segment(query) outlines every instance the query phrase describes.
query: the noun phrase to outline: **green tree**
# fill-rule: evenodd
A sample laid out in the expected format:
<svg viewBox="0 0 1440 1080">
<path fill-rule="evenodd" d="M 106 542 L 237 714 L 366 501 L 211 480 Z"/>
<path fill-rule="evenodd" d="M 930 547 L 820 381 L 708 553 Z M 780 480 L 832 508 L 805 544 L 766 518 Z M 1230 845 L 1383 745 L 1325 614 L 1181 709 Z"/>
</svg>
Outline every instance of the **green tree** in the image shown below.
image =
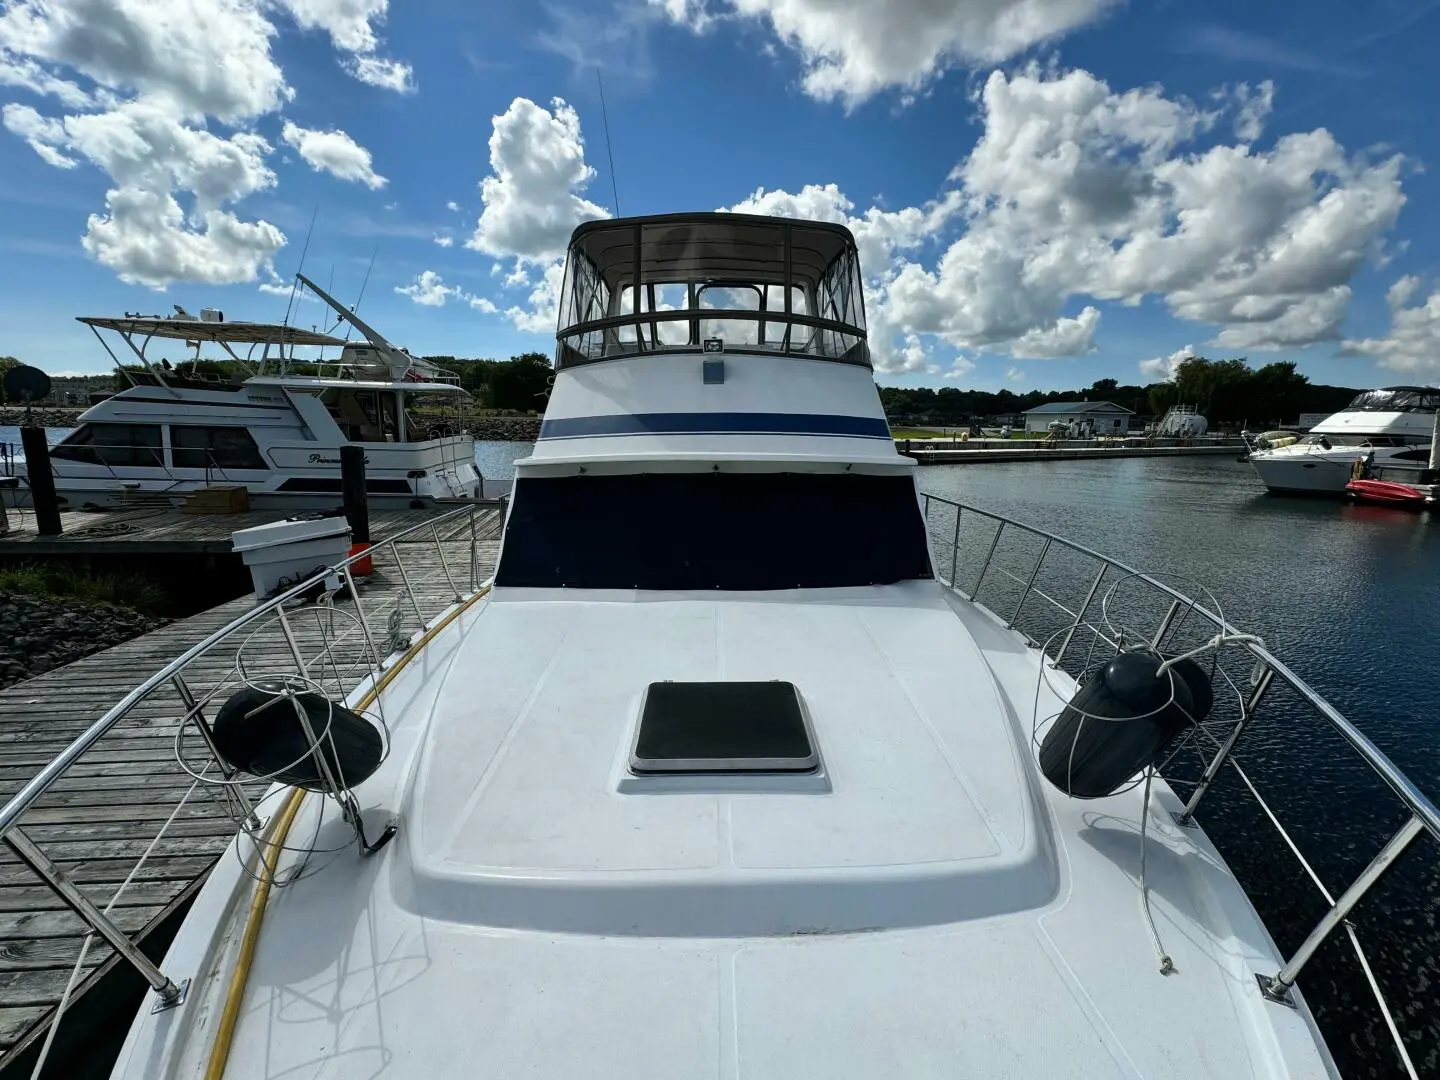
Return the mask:
<svg viewBox="0 0 1440 1080">
<path fill-rule="evenodd" d="M 0 356 L 0 404 L 9 404 L 8 397 L 3 386 L 3 378 L 5 373 L 14 368 L 23 366 L 21 361 L 12 356 Z"/>
<path fill-rule="evenodd" d="M 543 412 L 553 375 L 548 356 L 540 353 L 527 353 L 512 358 L 507 363 L 496 363 L 490 381 L 490 402 L 492 408 L 522 411 Z"/>
<path fill-rule="evenodd" d="M 1146 397 L 1149 412 L 1158 417 L 1161 416 L 1179 401 L 1179 390 L 1174 382 L 1160 382 L 1151 385 L 1148 389 Z"/>
</svg>

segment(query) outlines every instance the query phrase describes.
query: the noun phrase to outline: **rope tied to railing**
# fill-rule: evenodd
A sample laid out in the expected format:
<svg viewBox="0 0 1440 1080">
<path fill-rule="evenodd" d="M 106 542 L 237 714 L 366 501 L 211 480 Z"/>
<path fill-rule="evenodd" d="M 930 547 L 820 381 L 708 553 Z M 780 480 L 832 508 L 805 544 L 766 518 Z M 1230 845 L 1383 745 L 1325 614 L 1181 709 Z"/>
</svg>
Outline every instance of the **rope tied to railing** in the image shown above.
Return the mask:
<svg viewBox="0 0 1440 1080">
<path fill-rule="evenodd" d="M 1155 676 L 1159 678 L 1180 662 L 1221 648 L 1230 644 L 1254 644 L 1264 648 L 1264 641 L 1260 636 L 1248 633 L 1228 632 L 1222 630 L 1203 644 L 1183 653 L 1165 658 L 1158 668 Z"/>
</svg>

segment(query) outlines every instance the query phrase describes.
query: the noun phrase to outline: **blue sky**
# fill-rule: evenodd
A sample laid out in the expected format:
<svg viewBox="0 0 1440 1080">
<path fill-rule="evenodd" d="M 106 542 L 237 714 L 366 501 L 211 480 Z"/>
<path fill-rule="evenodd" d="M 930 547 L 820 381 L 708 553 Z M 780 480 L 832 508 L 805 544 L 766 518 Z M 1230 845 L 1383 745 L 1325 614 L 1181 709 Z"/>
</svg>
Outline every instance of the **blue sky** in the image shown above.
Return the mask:
<svg viewBox="0 0 1440 1080">
<path fill-rule="evenodd" d="M 861 241 L 874 350 L 883 382 L 1021 389 L 1083 386 L 1100 377 L 1151 382 L 1187 353 L 1294 361 L 1315 381 L 1367 386 L 1440 378 L 1440 183 L 1436 177 L 1440 1 L 1258 4 L 1075 0 L 633 0 L 541 5 L 369 0 L 0 0 L 0 350 L 54 371 L 104 370 L 108 359 L 73 315 L 219 306 L 232 318 L 279 319 L 311 223 L 306 273 L 353 302 L 375 255 L 360 313 L 414 353 L 498 356 L 552 347 L 557 258 L 574 223 L 619 209 L 626 214 L 729 208 L 847 220 Z M 595 72 L 603 75 L 615 169 L 607 154 Z"/>
</svg>

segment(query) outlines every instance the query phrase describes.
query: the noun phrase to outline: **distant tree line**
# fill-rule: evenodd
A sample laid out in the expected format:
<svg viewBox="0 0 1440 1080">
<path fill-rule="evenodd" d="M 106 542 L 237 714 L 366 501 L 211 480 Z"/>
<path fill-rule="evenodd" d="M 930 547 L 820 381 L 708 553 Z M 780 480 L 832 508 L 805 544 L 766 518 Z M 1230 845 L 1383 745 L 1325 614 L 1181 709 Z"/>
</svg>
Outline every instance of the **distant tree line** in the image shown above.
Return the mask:
<svg viewBox="0 0 1440 1080">
<path fill-rule="evenodd" d="M 1180 362 L 1174 380 L 1146 385 L 1120 385 L 1116 379 L 1100 379 L 1083 389 L 1018 393 L 1003 389 L 995 392 L 948 387 L 928 388 L 879 387 L 886 414 L 893 423 L 960 427 L 972 421 L 1019 413 L 1049 402 L 1083 400 L 1106 400 L 1142 415 L 1161 417 L 1174 404 L 1194 405 L 1213 424 L 1248 424 L 1251 428 L 1295 421 L 1301 412 L 1336 412 L 1360 391 L 1354 389 L 1310 383 L 1290 362 L 1279 362 L 1252 369 L 1243 359 L 1213 360 L 1197 357 Z"/>
<path fill-rule="evenodd" d="M 462 358 L 445 355 L 429 356 L 422 358 L 459 375 L 462 388 L 470 392 L 480 407 L 497 410 L 540 413 L 544 411 L 553 374 L 549 358 L 543 353 L 529 352 L 503 360 L 479 358 Z"/>
</svg>

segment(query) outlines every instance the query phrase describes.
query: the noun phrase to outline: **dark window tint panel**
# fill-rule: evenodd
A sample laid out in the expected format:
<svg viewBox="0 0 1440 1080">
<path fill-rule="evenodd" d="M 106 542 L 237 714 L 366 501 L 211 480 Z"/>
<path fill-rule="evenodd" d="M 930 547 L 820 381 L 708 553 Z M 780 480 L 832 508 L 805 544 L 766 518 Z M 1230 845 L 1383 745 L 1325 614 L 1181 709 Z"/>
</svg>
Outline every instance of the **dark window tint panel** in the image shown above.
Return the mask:
<svg viewBox="0 0 1440 1080">
<path fill-rule="evenodd" d="M 761 682 L 656 682 L 648 687 L 631 765 L 635 772 L 796 771 L 811 771 L 819 765 L 795 686 L 787 681 Z"/>
<path fill-rule="evenodd" d="M 150 467 L 164 467 L 160 425 L 141 424 L 104 424 L 96 423 L 83 426 L 50 451 L 53 458 L 113 466 Z"/>
<path fill-rule="evenodd" d="M 172 460 L 175 468 L 210 469 L 268 469 L 253 438 L 244 427 L 218 427 L 187 425 L 171 427 Z"/>
<path fill-rule="evenodd" d="M 690 473 L 518 479 L 495 583 L 507 586 L 666 590 L 696 589 L 753 590 L 863 586 L 931 577 L 924 526 L 911 477 L 837 474 Z"/>
</svg>

